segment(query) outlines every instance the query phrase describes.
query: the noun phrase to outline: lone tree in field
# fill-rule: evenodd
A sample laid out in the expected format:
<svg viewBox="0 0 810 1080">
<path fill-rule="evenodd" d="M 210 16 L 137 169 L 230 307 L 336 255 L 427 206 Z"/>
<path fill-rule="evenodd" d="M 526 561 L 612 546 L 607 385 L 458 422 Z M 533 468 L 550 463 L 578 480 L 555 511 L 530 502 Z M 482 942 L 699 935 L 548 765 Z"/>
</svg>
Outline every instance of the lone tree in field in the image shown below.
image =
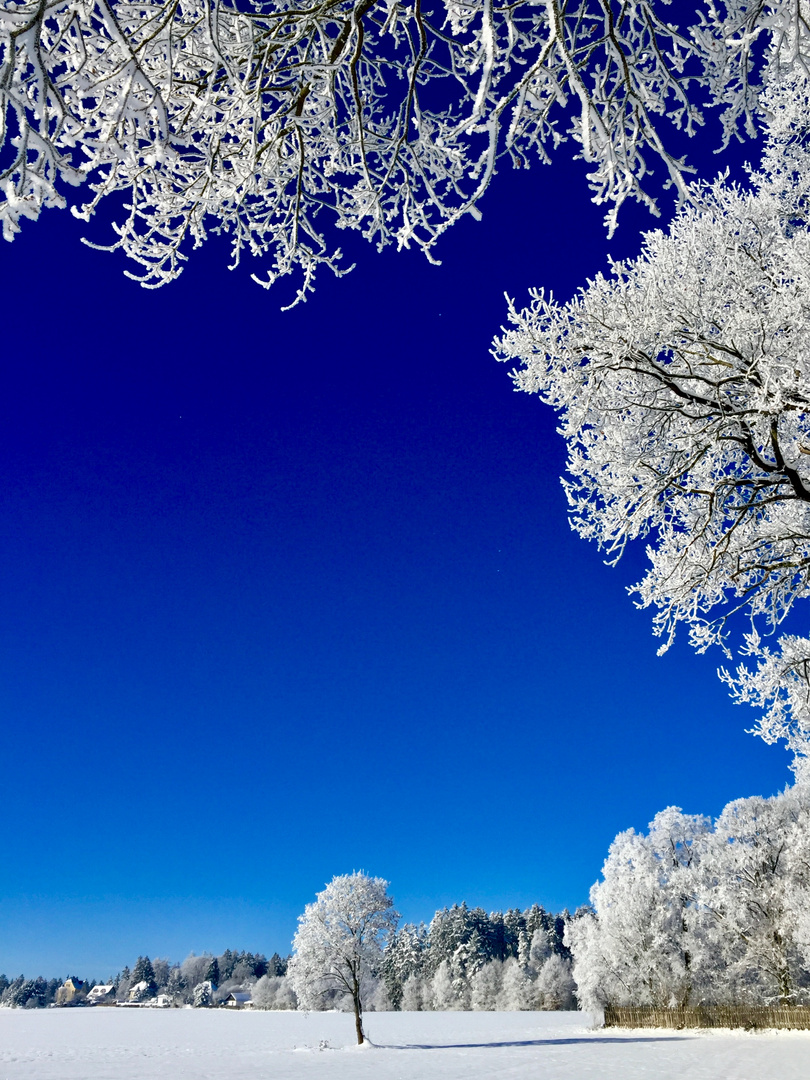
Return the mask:
<svg viewBox="0 0 810 1080">
<path fill-rule="evenodd" d="M 364 987 L 379 972 L 384 946 L 395 930 L 399 916 L 387 891 L 389 883 L 381 878 L 373 878 L 361 872 L 335 877 L 299 917 L 299 926 L 293 941 L 293 956 L 288 969 L 288 975 L 300 1003 L 305 1007 L 319 1008 L 325 997 L 349 998 L 353 1006 L 358 1044 L 364 1043 L 362 994 Z"/>
</svg>

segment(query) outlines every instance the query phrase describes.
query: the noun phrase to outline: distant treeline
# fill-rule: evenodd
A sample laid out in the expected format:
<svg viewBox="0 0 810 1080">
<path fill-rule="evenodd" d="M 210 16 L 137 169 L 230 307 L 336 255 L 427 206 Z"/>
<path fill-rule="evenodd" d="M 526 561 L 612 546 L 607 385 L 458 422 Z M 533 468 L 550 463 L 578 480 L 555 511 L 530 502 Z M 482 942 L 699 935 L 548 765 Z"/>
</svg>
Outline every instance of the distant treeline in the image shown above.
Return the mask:
<svg viewBox="0 0 810 1080">
<path fill-rule="evenodd" d="M 491 913 L 462 904 L 439 910 L 428 925 L 404 924 L 384 952 L 383 966 L 366 989 L 365 1000 L 370 1011 L 389 1010 L 574 1008 L 570 953 L 563 940 L 569 913 L 551 914 L 537 904 L 523 911 L 516 909 Z M 286 976 L 288 958 L 228 950 L 221 954 L 191 955 L 181 963 L 144 956 L 106 981 L 113 989 L 110 1000 L 143 1004 L 162 996 L 162 1004 L 209 1007 L 223 1004 L 232 993 L 249 993 L 253 1008 L 294 1009 L 298 1003 Z M 64 1003 L 81 1006 L 95 983 L 71 979 L 80 988 L 67 999 L 59 981 L 19 977 L 11 982 L 0 975 L 0 1005 L 33 1008 Z M 321 1005 L 325 1009 L 341 1006 L 325 996 Z"/>
</svg>

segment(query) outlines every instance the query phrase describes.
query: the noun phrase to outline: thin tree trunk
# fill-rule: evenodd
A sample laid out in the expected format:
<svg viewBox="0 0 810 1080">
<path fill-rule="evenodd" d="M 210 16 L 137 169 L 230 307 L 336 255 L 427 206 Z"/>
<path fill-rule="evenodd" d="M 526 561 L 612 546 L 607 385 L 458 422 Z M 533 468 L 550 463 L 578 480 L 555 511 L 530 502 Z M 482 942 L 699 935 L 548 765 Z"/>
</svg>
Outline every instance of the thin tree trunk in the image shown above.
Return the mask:
<svg viewBox="0 0 810 1080">
<path fill-rule="evenodd" d="M 361 1006 L 359 998 L 359 993 L 354 993 L 353 998 L 356 1030 L 358 1045 L 363 1044 L 365 1039 L 363 1028 Z"/>
</svg>

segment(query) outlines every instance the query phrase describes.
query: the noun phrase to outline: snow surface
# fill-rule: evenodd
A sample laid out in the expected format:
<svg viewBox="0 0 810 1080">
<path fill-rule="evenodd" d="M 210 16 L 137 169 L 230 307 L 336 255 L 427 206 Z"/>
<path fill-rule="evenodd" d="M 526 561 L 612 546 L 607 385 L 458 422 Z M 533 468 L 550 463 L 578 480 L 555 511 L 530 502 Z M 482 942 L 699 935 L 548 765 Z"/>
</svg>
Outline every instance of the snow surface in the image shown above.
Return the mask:
<svg viewBox="0 0 810 1080">
<path fill-rule="evenodd" d="M 539 1080 L 806 1080 L 810 1075 L 810 1032 L 675 1032 L 592 1030 L 584 1013 L 380 1013 L 367 1016 L 367 1031 L 376 1045 L 363 1048 L 352 1046 L 353 1018 L 346 1014 L 93 1008 L 64 1010 L 0 1010 L 0 1080 L 294 1080 Z"/>
</svg>

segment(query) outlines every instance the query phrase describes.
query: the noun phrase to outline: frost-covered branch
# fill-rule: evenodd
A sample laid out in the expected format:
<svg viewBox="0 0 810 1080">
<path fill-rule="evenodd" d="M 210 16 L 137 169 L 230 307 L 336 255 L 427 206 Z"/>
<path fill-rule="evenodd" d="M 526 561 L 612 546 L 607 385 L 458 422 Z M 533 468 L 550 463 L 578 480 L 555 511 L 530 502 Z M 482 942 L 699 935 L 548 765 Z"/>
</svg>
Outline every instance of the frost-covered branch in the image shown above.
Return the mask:
<svg viewBox="0 0 810 1080">
<path fill-rule="evenodd" d="M 647 234 L 639 259 L 613 264 L 610 277 L 599 275 L 564 306 L 536 291 L 528 309 L 510 312 L 513 328 L 496 343 L 500 358 L 520 362 L 513 376 L 520 389 L 535 393 L 557 410 L 569 450 L 566 486 L 573 529 L 598 544 L 614 562 L 633 539 L 647 539 L 650 569 L 633 590 L 640 606 L 655 608 L 654 629 L 668 647 L 681 623 L 699 652 L 716 643 L 728 652 L 728 619 L 740 610 L 767 632 L 774 632 L 799 600 L 810 597 L 810 238 L 807 195 L 810 178 L 810 93 L 804 71 L 796 64 L 792 75 L 775 83 L 764 101 L 770 130 L 761 172 L 753 177 L 753 191 L 740 190 L 720 181 L 694 190 L 694 205 L 681 211 L 668 231 Z M 788 733 L 780 709 L 798 707 L 797 687 L 807 672 L 795 663 L 795 639 L 786 639 L 780 661 L 760 648 L 757 633 L 748 637 L 748 650 L 765 659 L 758 676 L 737 675 L 740 698 L 764 705 L 775 692 L 770 721 L 761 730 L 780 738 Z M 794 750 L 810 736 L 807 720 L 794 717 L 789 742 Z"/>
<path fill-rule="evenodd" d="M 720 674 L 739 703 L 752 705 L 763 712 L 753 731 L 772 744 L 782 739 L 795 756 L 794 770 L 799 777 L 810 779 L 810 638 L 782 634 L 775 649 L 763 645 L 757 634 L 748 636 L 746 653 L 756 659 L 757 665 L 754 670 L 741 663 L 734 673 L 722 668 Z"/>
<path fill-rule="evenodd" d="M 685 195 L 684 166 L 667 148 L 667 130 L 673 124 L 691 133 L 702 121 L 701 106 L 715 104 L 725 109 L 727 134 L 751 123 L 756 102 L 755 47 L 760 39 L 787 43 L 797 63 L 807 62 L 807 26 L 796 3 L 709 5 L 691 27 L 678 28 L 663 17 L 660 0 L 581 0 L 571 5 L 549 0 L 447 0 L 428 11 L 420 0 L 65 0 L 8 2 L 0 9 L 0 210 L 6 239 L 12 239 L 22 217 L 36 218 L 44 206 L 65 205 L 60 184 L 86 182 L 92 194 L 77 211 L 87 219 L 109 193 L 126 191 L 128 214 L 115 226 L 118 246 L 141 267 L 137 278 L 146 286 L 162 285 L 180 273 L 190 245 L 200 245 L 210 230 L 230 235 L 234 262 L 246 251 L 269 259 L 264 285 L 296 270 L 301 276 L 299 299 L 306 297 L 319 266 L 341 273 L 341 253 L 326 236 L 332 227 L 356 229 L 379 247 L 416 245 L 432 258 L 437 239 L 464 213 L 473 213 L 504 155 L 520 166 L 546 160 L 560 141 L 572 135 L 589 163 L 594 200 L 607 205 L 610 224 L 623 200 L 631 196 L 656 208 L 645 181 L 653 160 L 663 160 L 669 180 Z"/>
</svg>

